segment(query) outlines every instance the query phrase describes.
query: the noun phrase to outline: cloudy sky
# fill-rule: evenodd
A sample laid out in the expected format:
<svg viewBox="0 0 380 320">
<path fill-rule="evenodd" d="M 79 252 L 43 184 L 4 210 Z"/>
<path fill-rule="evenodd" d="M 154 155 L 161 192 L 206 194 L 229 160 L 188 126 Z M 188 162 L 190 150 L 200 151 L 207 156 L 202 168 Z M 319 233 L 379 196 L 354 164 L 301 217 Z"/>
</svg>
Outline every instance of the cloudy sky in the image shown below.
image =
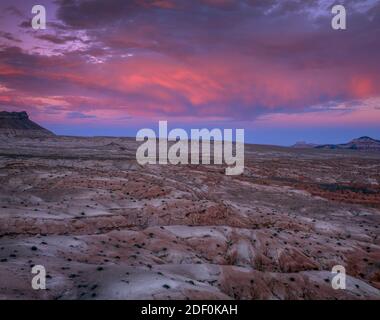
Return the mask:
<svg viewBox="0 0 380 320">
<path fill-rule="evenodd" d="M 199 128 L 246 128 L 246 141 L 287 145 L 302 140 L 319 143 L 342 142 L 364 134 L 380 139 L 380 0 L 142 0 L 0 0 L 0 109 L 11 111 L 27 111 L 31 118 L 60 134 L 81 135 L 133 135 L 142 127 L 157 128 L 157 120 L 168 120 L 170 127 Z M 347 31 L 338 31 L 331 29 L 331 6 L 338 3 L 345 5 L 347 12 Z M 33 30 L 31 26 L 32 8 L 36 4 L 45 5 L 47 12 L 47 30 Z"/>
</svg>

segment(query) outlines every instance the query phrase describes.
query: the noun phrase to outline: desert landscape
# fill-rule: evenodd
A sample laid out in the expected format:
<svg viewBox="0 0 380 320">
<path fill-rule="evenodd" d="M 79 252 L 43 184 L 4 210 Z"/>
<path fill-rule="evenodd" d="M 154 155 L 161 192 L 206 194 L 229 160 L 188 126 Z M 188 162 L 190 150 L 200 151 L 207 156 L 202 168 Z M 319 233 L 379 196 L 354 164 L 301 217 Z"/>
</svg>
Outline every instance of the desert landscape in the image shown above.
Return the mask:
<svg viewBox="0 0 380 320">
<path fill-rule="evenodd" d="M 218 165 L 138 165 L 134 156 L 138 143 L 129 138 L 55 136 L 46 132 L 40 136 L 34 131 L 10 131 L 4 128 L 0 137 L 0 299 L 380 299 L 380 153 L 348 149 L 297 148 L 256 145 L 245 145 L 245 173 L 238 176 L 225 176 L 223 167 Z M 33 290 L 31 286 L 33 265 L 43 265 L 47 272 L 47 290 Z M 347 272 L 347 289 L 335 291 L 331 285 L 333 265 L 343 265 Z"/>
<path fill-rule="evenodd" d="M 0 300 L 140 300 L 122 303 L 123 313 L 136 318 L 166 315 L 162 313 L 143 312 L 142 308 L 170 305 L 239 306 L 239 320 L 245 305 L 250 317 L 257 315 L 257 304 L 246 303 L 239 300 L 380 300 L 380 1 L 284 0 L 46 0 L 39 3 L 22 0 L 0 0 Z M 206 154 L 190 154 L 186 148 L 166 153 L 176 138 L 187 141 L 212 140 L 211 147 L 220 147 L 218 157 Z M 211 164 L 175 164 L 192 158 L 211 159 Z M 201 310 L 195 317 L 228 315 Z M 104 309 L 106 318 L 110 315 L 108 307 L 86 307 L 84 312 Z M 278 310 L 284 318 L 283 309 L 264 305 L 263 312 Z M 140 147 L 148 136 L 151 140 L 152 149 Z M 354 307 L 361 318 L 367 307 Z M 212 131 L 212 139 L 207 139 L 199 132 Z M 312 306 L 310 312 L 319 311 L 327 313 L 326 309 Z M 186 315 L 177 309 L 173 316 Z M 292 310 L 292 320 L 299 310 Z M 335 286 L 338 277 L 340 288 Z"/>
</svg>

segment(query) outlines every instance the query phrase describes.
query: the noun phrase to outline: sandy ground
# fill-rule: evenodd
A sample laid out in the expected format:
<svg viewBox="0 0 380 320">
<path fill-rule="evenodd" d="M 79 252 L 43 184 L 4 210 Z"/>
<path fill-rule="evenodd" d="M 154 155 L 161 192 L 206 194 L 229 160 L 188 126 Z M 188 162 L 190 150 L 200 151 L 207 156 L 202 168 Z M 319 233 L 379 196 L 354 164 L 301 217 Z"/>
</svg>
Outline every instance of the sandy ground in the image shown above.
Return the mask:
<svg viewBox="0 0 380 320">
<path fill-rule="evenodd" d="M 341 151 L 295 149 L 252 145 L 246 147 L 246 169 L 241 176 L 225 176 L 223 166 L 192 166 L 153 165 L 142 167 L 135 162 L 136 142 L 130 139 L 53 137 L 49 138 L 0 138 L 0 299 L 35 299 L 380 299 L 380 155 L 347 150 Z M 31 286 L 31 267 L 42 264 L 47 270 L 47 290 L 33 290 Z M 347 290 L 334 290 L 331 285 L 333 265 L 343 265 L 347 272 Z"/>
</svg>

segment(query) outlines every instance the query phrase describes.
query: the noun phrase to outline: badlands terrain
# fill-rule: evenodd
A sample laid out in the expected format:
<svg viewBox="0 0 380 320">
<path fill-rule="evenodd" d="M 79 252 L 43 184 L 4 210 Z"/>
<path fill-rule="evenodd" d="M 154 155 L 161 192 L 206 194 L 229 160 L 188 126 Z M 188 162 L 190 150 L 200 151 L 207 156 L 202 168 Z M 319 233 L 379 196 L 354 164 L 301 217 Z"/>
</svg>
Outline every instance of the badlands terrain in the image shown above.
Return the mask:
<svg viewBox="0 0 380 320">
<path fill-rule="evenodd" d="M 41 137 L 18 137 L 0 136 L 0 299 L 380 299 L 380 153 L 349 150 L 300 149 L 252 145 L 246 145 L 245 170 L 241 176 L 226 176 L 222 166 L 191 165 L 187 166 L 159 165 L 139 166 L 135 159 L 136 141 L 126 138 L 78 138 L 47 136 Z M 31 286 L 31 267 L 42 264 L 47 269 L 47 290 L 33 290 Z M 347 290 L 333 290 L 331 284 L 333 265 L 343 265 L 347 272 Z"/>
</svg>

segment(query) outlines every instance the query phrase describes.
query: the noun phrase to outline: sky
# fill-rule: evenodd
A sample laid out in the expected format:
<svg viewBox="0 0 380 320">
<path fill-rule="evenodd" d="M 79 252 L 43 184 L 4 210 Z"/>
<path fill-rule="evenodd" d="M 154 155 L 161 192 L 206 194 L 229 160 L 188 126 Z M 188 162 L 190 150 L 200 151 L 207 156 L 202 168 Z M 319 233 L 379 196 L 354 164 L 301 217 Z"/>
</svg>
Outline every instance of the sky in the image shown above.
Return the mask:
<svg viewBox="0 0 380 320">
<path fill-rule="evenodd" d="M 146 0 L 38 0 L 0 0 L 0 110 L 15 111 L 27 111 L 31 119 L 58 134 L 73 135 L 134 136 L 140 128 L 158 129 L 158 120 L 167 120 L 170 128 L 245 128 L 246 142 L 267 144 L 290 145 L 298 141 L 318 143 L 340 143 L 365 135 L 380 139 L 380 0 Z M 336 4 L 344 4 L 347 14 L 347 30 L 334 30 L 331 26 L 331 7 Z M 32 7 L 36 4 L 44 5 L 47 13 L 47 29 L 35 30 L 31 27 Z"/>
</svg>

